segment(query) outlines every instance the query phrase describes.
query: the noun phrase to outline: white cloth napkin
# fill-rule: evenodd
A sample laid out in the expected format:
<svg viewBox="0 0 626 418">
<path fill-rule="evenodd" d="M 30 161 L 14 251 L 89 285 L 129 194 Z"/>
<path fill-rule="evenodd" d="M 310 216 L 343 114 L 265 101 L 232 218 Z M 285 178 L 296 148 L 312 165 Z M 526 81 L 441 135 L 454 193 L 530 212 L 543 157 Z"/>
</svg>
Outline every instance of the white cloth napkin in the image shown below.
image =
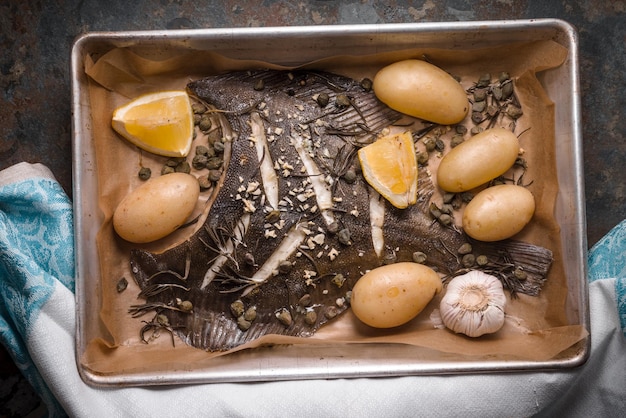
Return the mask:
<svg viewBox="0 0 626 418">
<path fill-rule="evenodd" d="M 321 416 L 468 417 L 525 417 L 532 416 L 603 417 L 624 416 L 626 409 L 626 221 L 617 226 L 591 250 L 589 258 L 590 272 L 591 355 L 587 363 L 579 368 L 559 371 L 443 376 L 422 376 L 214 384 L 160 387 L 115 388 L 107 389 L 89 387 L 81 379 L 76 368 L 75 349 L 75 309 L 73 268 L 72 207 L 66 195 L 45 166 L 22 163 L 0 172 L 0 340 L 10 353 L 23 373 L 46 402 L 50 416 L 103 417 L 220 416 L 272 417 L 279 416 L 317 417 Z"/>
</svg>

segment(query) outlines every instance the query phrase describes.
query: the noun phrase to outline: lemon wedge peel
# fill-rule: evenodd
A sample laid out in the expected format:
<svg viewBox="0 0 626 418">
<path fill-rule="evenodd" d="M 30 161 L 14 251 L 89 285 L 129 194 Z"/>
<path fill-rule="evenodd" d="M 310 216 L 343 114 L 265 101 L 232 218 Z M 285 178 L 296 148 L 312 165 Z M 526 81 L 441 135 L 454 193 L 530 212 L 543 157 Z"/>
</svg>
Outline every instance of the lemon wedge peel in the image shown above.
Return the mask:
<svg viewBox="0 0 626 418">
<path fill-rule="evenodd" d="M 410 131 L 399 134 L 394 134 L 382 137 L 357 151 L 364 178 L 372 187 L 395 207 L 403 209 L 417 202 L 417 190 L 418 186 L 417 175 L 418 171 L 414 144 Z"/>
<path fill-rule="evenodd" d="M 138 147 L 154 154 L 170 157 L 183 157 L 187 156 L 191 148 L 194 130 L 193 114 L 189 97 L 185 91 L 164 91 L 143 95 L 122 106 L 118 107 L 113 113 L 112 120 L 112 126 L 114 130 L 127 140 Z"/>
</svg>

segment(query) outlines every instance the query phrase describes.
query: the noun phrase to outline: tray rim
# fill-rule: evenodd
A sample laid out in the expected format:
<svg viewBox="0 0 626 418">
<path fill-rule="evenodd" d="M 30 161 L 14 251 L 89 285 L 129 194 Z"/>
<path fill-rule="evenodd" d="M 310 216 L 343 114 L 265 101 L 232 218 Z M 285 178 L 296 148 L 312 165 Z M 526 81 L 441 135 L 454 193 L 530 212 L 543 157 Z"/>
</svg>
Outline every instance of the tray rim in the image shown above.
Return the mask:
<svg viewBox="0 0 626 418">
<path fill-rule="evenodd" d="M 574 231 L 580 245 L 577 255 L 581 262 L 578 271 L 580 280 L 577 297 L 580 321 L 590 333 L 589 302 L 588 296 L 586 223 L 584 197 L 584 178 L 582 170 L 582 137 L 578 66 L 578 34 L 571 24 L 559 19 L 521 19 L 511 20 L 344 25 L 186 29 L 178 30 L 112 31 L 89 32 L 78 36 L 73 43 L 71 54 L 72 116 L 72 147 L 74 207 L 74 236 L 76 252 L 76 362 L 82 379 L 92 386 L 129 386 L 198 383 L 258 381 L 296 379 L 339 378 L 476 373 L 561 370 L 577 367 L 585 363 L 590 355 L 591 334 L 576 346 L 570 358 L 542 362 L 518 361 L 465 361 L 455 362 L 453 367 L 445 367 L 438 363 L 419 363 L 405 366 L 397 365 L 388 370 L 375 364 L 359 364 L 358 370 L 350 365 L 334 364 L 332 372 L 313 369 L 296 373 L 292 370 L 273 369 L 259 372 L 253 376 L 246 376 L 235 370 L 230 373 L 216 375 L 214 371 L 177 371 L 156 377 L 152 372 L 121 375 L 103 375 L 86 369 L 79 360 L 85 343 L 81 340 L 85 310 L 83 297 L 86 253 L 83 244 L 93 238 L 81 215 L 85 209 L 82 197 L 89 192 L 82 187 L 83 174 L 95 169 L 96 161 L 84 161 L 80 156 L 89 154 L 81 140 L 85 131 L 82 123 L 89 114 L 88 105 L 84 104 L 81 88 L 81 77 L 84 81 L 83 55 L 92 45 L 109 47 L 132 46 L 142 42 L 166 42 L 179 41 L 183 47 L 187 42 L 201 38 L 204 42 L 241 37 L 274 37 L 279 39 L 306 34 L 310 36 L 376 36 L 411 33 L 470 33 L 474 31 L 511 31 L 535 28 L 552 29 L 569 48 L 568 69 L 572 84 L 570 105 L 567 111 L 572 117 L 571 138 L 573 145 L 573 161 L 576 205 L 573 222 L 577 225 Z"/>
</svg>

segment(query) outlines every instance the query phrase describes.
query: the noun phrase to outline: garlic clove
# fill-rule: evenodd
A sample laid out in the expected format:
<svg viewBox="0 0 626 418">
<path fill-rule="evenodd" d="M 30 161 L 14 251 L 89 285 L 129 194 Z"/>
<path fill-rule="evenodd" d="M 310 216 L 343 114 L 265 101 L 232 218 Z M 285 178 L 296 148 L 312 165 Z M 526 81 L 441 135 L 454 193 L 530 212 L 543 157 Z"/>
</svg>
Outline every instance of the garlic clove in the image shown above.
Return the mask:
<svg viewBox="0 0 626 418">
<path fill-rule="evenodd" d="M 471 337 L 477 337 L 482 335 L 496 332 L 503 326 L 505 317 L 506 298 L 502 284 L 498 278 L 480 271 L 472 271 L 454 278 L 448 283 L 446 291 L 440 303 L 440 312 L 442 320 L 446 327 L 455 332 L 464 334 Z"/>
</svg>

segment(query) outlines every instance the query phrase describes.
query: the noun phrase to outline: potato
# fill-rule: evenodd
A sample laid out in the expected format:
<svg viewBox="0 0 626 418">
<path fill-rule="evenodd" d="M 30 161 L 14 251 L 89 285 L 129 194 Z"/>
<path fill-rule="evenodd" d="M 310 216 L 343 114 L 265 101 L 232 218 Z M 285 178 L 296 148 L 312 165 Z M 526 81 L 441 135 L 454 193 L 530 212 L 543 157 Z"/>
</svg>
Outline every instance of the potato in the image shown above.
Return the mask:
<svg viewBox="0 0 626 418">
<path fill-rule="evenodd" d="M 443 125 L 455 124 L 461 122 L 467 114 L 470 106 L 465 90 L 453 77 L 440 68 L 421 60 L 404 60 L 389 65 L 381 69 L 375 76 L 373 83 L 373 87 L 376 97 L 391 108 L 408 115 Z"/>
<path fill-rule="evenodd" d="M 134 243 L 147 243 L 164 237 L 171 233 L 184 223 L 193 211 L 198 200 L 199 194 L 199 185 L 197 180 L 194 176 L 184 173 L 172 173 L 149 180 L 125 197 L 118 205 L 113 216 L 113 223 L 114 229 L 121 238 Z"/>
<path fill-rule="evenodd" d="M 442 288 L 441 279 L 435 271 L 428 267 L 420 264 L 409 262 L 401 262 L 376 268 L 363 275 L 357 282 L 352 291 L 351 306 L 356 317 L 367 325 L 378 328 L 389 328 L 401 325 L 416 317 Z"/>
<path fill-rule="evenodd" d="M 519 142 L 517 137 L 509 130 L 502 128 L 492 128 L 475 135 L 454 148 L 441 159 L 437 174 L 437 180 L 439 187 L 446 191 L 455 193 L 470 190 L 483 184 L 503 174 L 513 166 L 519 153 Z"/>
<path fill-rule="evenodd" d="M 462 223 L 464 231 L 471 237 L 481 241 L 497 241 L 509 238 L 521 231 L 530 221 L 535 211 L 535 204 L 534 195 L 524 187 L 510 184 L 504 184 L 487 188 L 477 194 L 467 205 L 463 212 Z"/>
</svg>

